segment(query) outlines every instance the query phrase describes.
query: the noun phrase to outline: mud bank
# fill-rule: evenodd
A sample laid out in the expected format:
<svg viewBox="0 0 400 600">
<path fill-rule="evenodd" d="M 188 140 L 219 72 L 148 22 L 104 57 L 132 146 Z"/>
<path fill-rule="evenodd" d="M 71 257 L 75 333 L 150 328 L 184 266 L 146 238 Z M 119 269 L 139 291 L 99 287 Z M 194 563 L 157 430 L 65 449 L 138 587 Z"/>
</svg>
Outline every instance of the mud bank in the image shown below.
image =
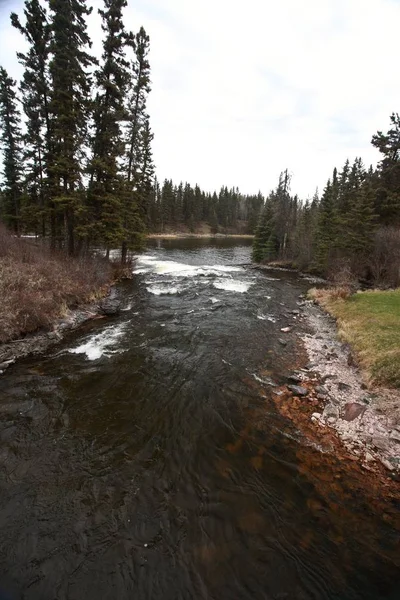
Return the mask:
<svg viewBox="0 0 400 600">
<path fill-rule="evenodd" d="M 317 428 L 317 439 L 321 442 L 323 451 L 337 451 L 338 439 L 354 460 L 358 460 L 365 470 L 382 470 L 382 466 L 397 478 L 400 471 L 400 392 L 394 389 L 368 388 L 355 362 L 350 348 L 338 340 L 335 321 L 312 302 L 305 301 L 301 303 L 303 322 L 307 323 L 310 333 L 299 334 L 309 362 L 306 368 L 301 368 L 294 373 L 288 386 L 278 391 L 276 397 L 280 406 L 284 398 L 291 400 L 284 411 L 300 424 L 301 420 L 308 430 L 310 424 Z M 297 411 L 300 404 L 308 408 L 299 415 Z"/>
</svg>

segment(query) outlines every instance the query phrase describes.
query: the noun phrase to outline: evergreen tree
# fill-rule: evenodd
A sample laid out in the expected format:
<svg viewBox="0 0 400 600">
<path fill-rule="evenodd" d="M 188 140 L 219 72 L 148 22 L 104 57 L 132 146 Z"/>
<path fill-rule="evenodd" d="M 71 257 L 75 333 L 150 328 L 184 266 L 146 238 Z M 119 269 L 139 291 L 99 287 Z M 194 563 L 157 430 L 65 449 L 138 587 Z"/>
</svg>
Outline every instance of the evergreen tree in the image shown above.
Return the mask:
<svg viewBox="0 0 400 600">
<path fill-rule="evenodd" d="M 139 162 L 137 158 L 139 147 L 140 132 L 147 117 L 146 110 L 147 97 L 150 91 L 150 65 L 148 58 L 150 43 L 150 39 L 142 26 L 135 38 L 134 49 L 135 47 L 135 59 L 132 65 L 132 79 L 133 83 L 129 97 L 128 104 L 128 133 L 127 172 L 127 181 L 134 184 L 135 180 L 135 173 Z"/>
<path fill-rule="evenodd" d="M 316 245 L 314 263 L 314 267 L 317 271 L 324 272 L 327 267 L 332 251 L 333 244 L 335 239 L 335 209 L 338 191 L 338 184 L 337 169 L 335 168 L 333 172 L 332 180 L 328 180 L 327 184 L 322 195 L 320 203 L 317 221 L 316 240 Z"/>
<path fill-rule="evenodd" d="M 48 215 L 48 201 L 46 197 L 47 163 L 50 150 L 50 135 L 49 102 L 50 92 L 49 87 L 48 68 L 51 33 L 47 18 L 46 11 L 41 5 L 39 0 L 25 0 L 25 24 L 22 25 L 17 14 L 11 13 L 11 24 L 23 34 L 29 45 L 27 53 L 17 53 L 18 60 L 24 68 L 23 77 L 20 86 L 23 107 L 26 117 L 26 132 L 24 136 L 24 150 L 23 155 L 26 193 L 26 205 L 22 207 L 22 215 L 25 226 L 44 237 L 46 233 L 46 222 Z"/>
<path fill-rule="evenodd" d="M 383 225 L 400 225 L 400 117 L 398 113 L 393 113 L 390 118 L 391 122 L 391 127 L 385 135 L 380 131 L 372 137 L 372 143 L 381 153 L 383 157 L 378 167 L 377 177 L 375 180 L 376 197 L 375 202 L 376 210 Z"/>
<path fill-rule="evenodd" d="M 117 247 L 124 240 L 124 228 L 122 204 L 125 190 L 119 164 L 124 155 L 125 149 L 122 139 L 121 123 L 126 117 L 124 103 L 130 81 L 129 64 L 125 57 L 127 43 L 132 43 L 131 37 L 125 31 L 122 12 L 127 5 L 127 0 L 104 0 L 104 9 L 98 11 L 102 18 L 102 29 L 105 34 L 101 64 L 95 75 L 97 86 L 97 92 L 94 104 L 94 134 L 92 140 L 92 158 L 89 166 L 90 180 L 88 195 L 90 210 L 90 238 L 109 247 Z"/>
<path fill-rule="evenodd" d="M 4 156 L 4 168 L 3 172 L 4 182 L 2 193 L 1 215 L 7 225 L 9 226 L 18 234 L 20 230 L 20 211 L 22 191 L 21 184 L 21 174 L 22 170 L 21 161 L 21 139 L 20 116 L 17 106 L 17 97 L 15 89 L 16 82 L 8 76 L 8 74 L 4 68 L 0 67 L 0 115 L 1 135 L 0 139 Z"/>
<path fill-rule="evenodd" d="M 144 196 L 139 197 L 138 189 L 142 175 L 141 170 L 143 166 L 143 130 L 147 127 L 147 134 L 148 148 L 150 148 L 151 135 L 146 108 L 147 96 L 150 91 L 150 65 L 148 59 L 150 39 L 142 26 L 132 42 L 136 54 L 132 64 L 131 81 L 131 87 L 127 103 L 127 138 L 126 143 L 127 147 L 126 160 L 126 182 L 122 210 L 124 230 L 121 255 L 124 263 L 128 248 L 136 248 L 141 242 L 147 217 L 148 210 Z"/>
<path fill-rule="evenodd" d="M 267 200 L 260 216 L 259 222 L 257 226 L 253 243 L 252 257 L 255 262 L 260 262 L 266 259 L 270 260 L 274 249 L 274 232 L 273 234 L 274 220 L 273 201 L 271 195 Z"/>
<path fill-rule="evenodd" d="M 85 17 L 91 13 L 84 0 L 49 0 L 51 12 L 51 25 L 53 36 L 51 46 L 52 59 L 50 63 L 50 70 L 52 90 L 50 106 L 52 141 L 52 150 L 49 169 L 53 187 L 51 191 L 55 203 L 59 224 L 64 221 L 66 229 L 65 235 L 68 253 L 73 254 L 75 250 L 75 231 L 85 212 L 85 196 L 82 190 L 82 175 L 85 156 L 84 149 L 87 139 L 87 127 L 90 105 L 90 80 L 87 69 L 95 62 L 86 51 L 91 44 L 86 28 Z M 55 245 L 54 239 L 51 245 Z"/>
<path fill-rule="evenodd" d="M 151 130 L 148 116 L 146 115 L 143 127 L 140 133 L 140 138 L 139 142 L 140 150 L 140 170 L 137 175 L 137 195 L 140 215 L 145 215 L 145 225 L 147 229 L 150 227 L 150 203 L 153 192 L 154 166 L 151 146 L 154 136 Z"/>
</svg>

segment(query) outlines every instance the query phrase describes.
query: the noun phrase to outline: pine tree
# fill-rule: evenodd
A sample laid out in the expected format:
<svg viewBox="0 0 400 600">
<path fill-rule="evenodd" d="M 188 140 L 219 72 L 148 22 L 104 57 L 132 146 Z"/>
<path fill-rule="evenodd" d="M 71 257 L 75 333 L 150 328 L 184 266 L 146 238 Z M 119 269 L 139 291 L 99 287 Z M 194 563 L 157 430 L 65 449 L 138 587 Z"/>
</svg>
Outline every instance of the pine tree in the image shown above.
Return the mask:
<svg viewBox="0 0 400 600">
<path fill-rule="evenodd" d="M 129 114 L 128 119 L 129 124 L 128 129 L 127 177 L 127 181 L 131 183 L 135 181 L 135 172 L 137 168 L 137 157 L 140 132 L 146 118 L 146 109 L 147 97 L 150 91 L 150 64 L 148 59 L 150 39 L 142 26 L 135 38 L 135 59 L 132 66 L 132 76 L 133 84 L 129 98 L 128 105 Z"/>
<path fill-rule="evenodd" d="M 20 116 L 17 106 L 17 97 L 15 89 L 16 82 L 8 76 L 8 74 L 4 68 L 0 67 L 0 117 L 1 135 L 0 140 L 2 144 L 4 159 L 4 167 L 3 171 L 4 185 L 2 195 L 1 215 L 7 225 L 9 226 L 18 234 L 20 230 L 20 211 L 22 191 L 21 184 L 22 165 L 21 164 L 21 139 Z"/>
<path fill-rule="evenodd" d="M 150 225 L 150 203 L 153 192 L 154 174 L 154 166 L 151 146 L 154 136 L 151 130 L 148 116 L 146 115 L 145 120 L 140 135 L 139 145 L 140 147 L 140 170 L 137 175 L 137 193 L 139 209 L 139 213 L 143 221 L 143 215 L 145 215 L 145 226 L 147 230 Z M 182 194 L 181 188 L 180 193 Z"/>
<path fill-rule="evenodd" d="M 124 28 L 122 11 L 127 5 L 127 0 L 104 0 L 104 9 L 98 11 L 102 18 L 102 29 L 105 34 L 101 64 L 95 74 L 97 92 L 94 104 L 94 134 L 92 140 L 92 158 L 89 166 L 90 180 L 88 194 L 90 213 L 89 235 L 91 239 L 104 244 L 107 248 L 119 246 L 124 238 L 124 229 L 122 205 L 125 191 L 119 164 L 125 153 L 125 147 L 122 141 L 122 133 L 121 124 L 126 117 L 124 103 L 130 81 L 129 64 L 125 57 L 127 45 L 132 43 L 131 36 L 127 34 Z"/>
<path fill-rule="evenodd" d="M 142 26 L 132 42 L 132 46 L 135 51 L 135 57 L 132 64 L 131 81 L 131 87 L 127 103 L 127 136 L 126 143 L 127 147 L 125 172 L 126 182 L 122 209 L 124 233 L 123 237 L 121 255 L 124 263 L 128 248 L 138 247 L 143 237 L 148 210 L 143 197 L 139 197 L 138 191 L 143 165 L 143 128 L 148 127 L 148 145 L 150 149 L 151 136 L 146 109 L 147 96 L 150 91 L 150 65 L 148 59 L 150 39 Z"/>
<path fill-rule="evenodd" d="M 334 243 L 336 230 L 335 223 L 335 210 L 339 186 L 338 182 L 337 169 L 335 168 L 333 172 L 332 180 L 328 180 L 327 184 L 322 195 L 319 208 L 316 231 L 316 240 L 315 257 L 313 263 L 313 268 L 322 273 L 326 270 L 331 256 Z"/>
<path fill-rule="evenodd" d="M 396 225 L 400 224 L 400 117 L 398 113 L 393 113 L 390 118 L 392 126 L 385 135 L 380 131 L 372 137 L 372 144 L 380 151 L 383 156 L 378 168 L 378 177 L 376 180 L 376 198 L 375 202 L 376 208 L 380 221 L 383 225 Z"/>
<path fill-rule="evenodd" d="M 370 172 L 369 176 L 365 177 L 363 181 L 354 192 L 352 205 L 349 214 L 348 223 L 349 221 L 348 240 L 348 254 L 352 256 L 356 262 L 361 263 L 366 260 L 372 248 L 373 238 L 377 223 L 377 217 L 374 204 L 375 196 L 372 177 Z"/>
<path fill-rule="evenodd" d="M 272 256 L 274 244 L 273 221 L 274 217 L 272 196 L 270 196 L 267 200 L 260 216 L 259 222 L 257 226 L 253 242 L 252 257 L 255 262 L 260 262 L 266 259 L 270 260 Z"/>
<path fill-rule="evenodd" d="M 25 0 L 25 25 L 22 25 L 17 14 L 11 13 L 11 24 L 22 33 L 30 46 L 26 54 L 17 52 L 18 60 L 24 68 L 23 78 L 20 87 L 22 95 L 22 102 L 27 121 L 24 139 L 24 151 L 23 155 L 27 194 L 27 204 L 22 208 L 25 225 L 46 236 L 46 220 L 48 216 L 48 201 L 46 197 L 46 183 L 48 174 L 47 165 L 50 149 L 50 135 L 49 101 L 50 95 L 48 73 L 48 68 L 51 33 L 47 18 L 46 11 L 41 5 L 39 0 Z"/>
<path fill-rule="evenodd" d="M 68 253 L 72 255 L 75 251 L 75 240 L 76 228 L 82 219 L 85 211 L 84 195 L 82 188 L 82 177 L 85 154 L 84 150 L 87 139 L 87 126 L 90 107 L 90 80 L 87 69 L 94 63 L 94 59 L 86 52 L 86 48 L 92 46 L 86 30 L 85 17 L 91 13 L 84 0 L 49 0 L 51 12 L 51 25 L 53 36 L 51 46 L 52 57 L 50 68 L 52 91 L 50 107 L 52 142 L 52 151 L 50 161 L 50 176 L 53 186 L 52 193 L 58 215 L 59 224 L 64 221 L 66 229 L 65 235 Z M 56 240 L 52 240 L 53 246 Z"/>
</svg>

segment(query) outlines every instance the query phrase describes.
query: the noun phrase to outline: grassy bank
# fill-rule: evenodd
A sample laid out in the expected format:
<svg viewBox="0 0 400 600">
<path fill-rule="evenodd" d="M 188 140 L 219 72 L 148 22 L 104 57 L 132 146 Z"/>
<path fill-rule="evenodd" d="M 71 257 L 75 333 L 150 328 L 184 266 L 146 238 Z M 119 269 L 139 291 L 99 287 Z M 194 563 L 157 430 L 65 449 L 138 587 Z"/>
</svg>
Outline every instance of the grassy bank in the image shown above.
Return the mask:
<svg viewBox="0 0 400 600">
<path fill-rule="evenodd" d="M 400 388 L 400 288 L 392 291 L 373 291 L 359 292 L 347 298 L 338 290 L 312 290 L 311 295 L 317 301 L 331 314 L 337 319 L 340 337 L 351 345 L 357 355 L 360 365 L 365 371 L 370 383 L 391 386 Z"/>
<path fill-rule="evenodd" d="M 4 227 L 0 226 L 0 342 L 6 342 L 42 328 L 48 328 L 69 309 L 93 301 L 105 293 L 113 278 L 113 269 L 106 260 L 93 258 L 77 259 L 68 258 L 63 255 L 51 255 L 47 247 L 33 240 L 18 239 L 11 235 Z"/>
</svg>

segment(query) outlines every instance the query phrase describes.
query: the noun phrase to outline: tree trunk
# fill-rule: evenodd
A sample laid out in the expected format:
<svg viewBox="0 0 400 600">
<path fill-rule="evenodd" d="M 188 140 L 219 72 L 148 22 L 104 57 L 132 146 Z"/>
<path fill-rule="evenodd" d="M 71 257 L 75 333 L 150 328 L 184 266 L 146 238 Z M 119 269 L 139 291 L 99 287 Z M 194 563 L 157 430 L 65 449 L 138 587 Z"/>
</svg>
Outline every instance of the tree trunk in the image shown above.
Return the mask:
<svg viewBox="0 0 400 600">
<path fill-rule="evenodd" d="M 121 264 L 125 265 L 126 263 L 128 247 L 127 246 L 127 242 L 125 241 L 122 242 L 121 253 Z"/>
</svg>

